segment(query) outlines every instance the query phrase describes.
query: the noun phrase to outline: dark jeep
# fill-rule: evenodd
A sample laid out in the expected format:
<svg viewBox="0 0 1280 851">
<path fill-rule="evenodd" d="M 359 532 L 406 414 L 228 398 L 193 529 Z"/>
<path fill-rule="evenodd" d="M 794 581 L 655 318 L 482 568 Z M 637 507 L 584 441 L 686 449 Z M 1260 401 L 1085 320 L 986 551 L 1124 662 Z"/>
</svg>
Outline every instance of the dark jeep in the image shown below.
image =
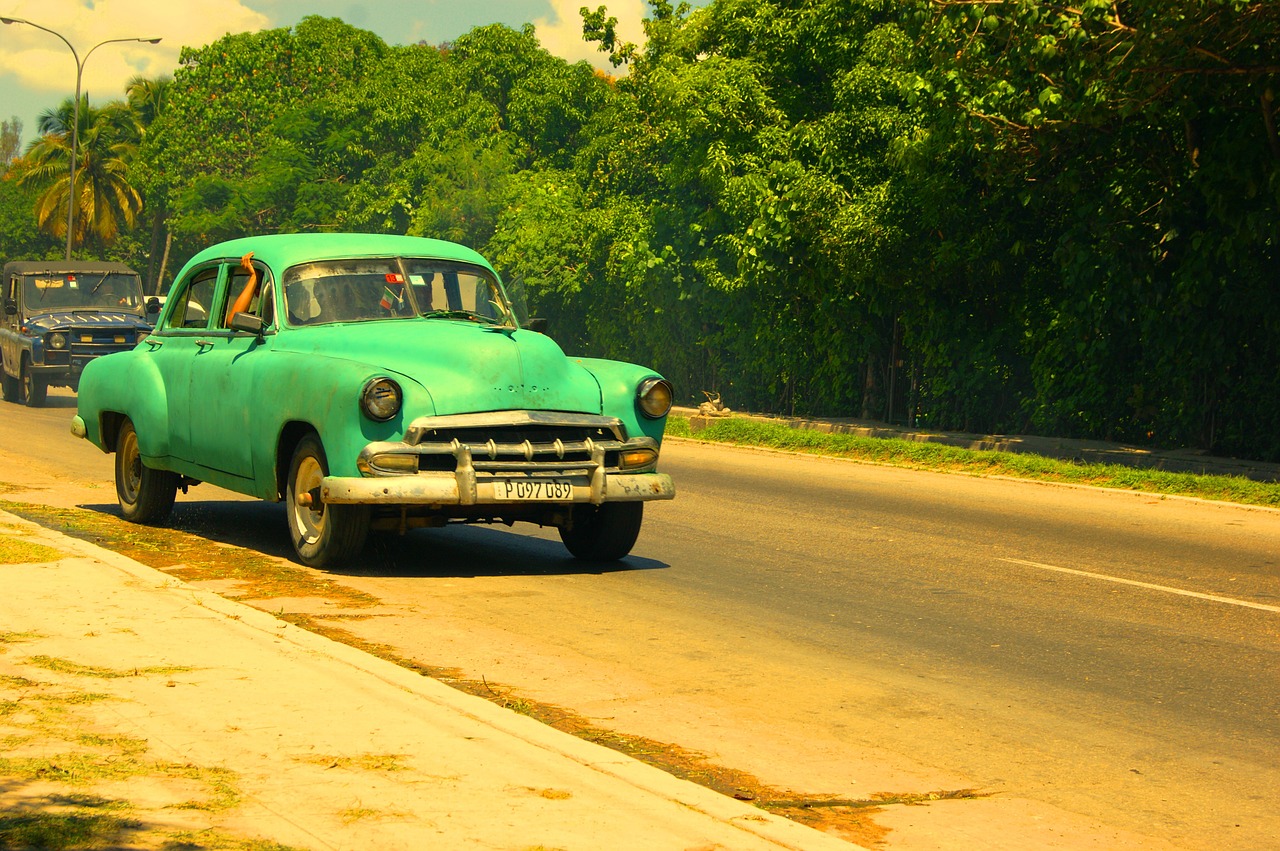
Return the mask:
<svg viewBox="0 0 1280 851">
<path fill-rule="evenodd" d="M 131 349 L 152 330 L 139 274 L 122 264 L 41 261 L 6 263 L 0 285 L 4 311 L 0 319 L 0 380 L 4 399 L 38 407 L 44 403 L 48 386 L 66 386 L 76 390 L 85 364 L 101 355 Z"/>
</svg>

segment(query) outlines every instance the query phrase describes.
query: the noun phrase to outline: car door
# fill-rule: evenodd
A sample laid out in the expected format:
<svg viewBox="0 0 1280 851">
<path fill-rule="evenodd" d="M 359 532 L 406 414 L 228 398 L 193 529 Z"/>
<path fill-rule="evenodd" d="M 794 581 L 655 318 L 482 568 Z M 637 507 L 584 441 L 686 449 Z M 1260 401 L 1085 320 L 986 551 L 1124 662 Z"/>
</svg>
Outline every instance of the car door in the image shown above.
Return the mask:
<svg viewBox="0 0 1280 851">
<path fill-rule="evenodd" d="M 202 465 L 239 479 L 251 480 L 254 475 L 252 452 L 255 436 L 250 412 L 263 405 L 263 397 L 275 391 L 254 380 L 258 365 L 274 339 L 274 304 L 268 270 L 258 262 L 259 287 L 248 311 L 262 318 L 266 327 L 262 336 L 249 332 L 230 330 L 226 310 L 248 282 L 248 274 L 237 259 L 223 260 L 221 277 L 226 282 L 208 331 L 200 337 L 203 344 L 193 359 L 190 377 L 191 421 L 191 441 Z"/>
<path fill-rule="evenodd" d="M 209 264 L 195 269 L 174 288 L 160 325 L 144 342 L 163 382 L 167 403 L 170 453 L 175 457 L 191 464 L 200 464 L 200 453 L 191 440 L 191 422 L 194 415 L 191 394 L 193 365 L 196 358 L 208 344 L 207 339 L 217 297 L 221 265 Z"/>
</svg>

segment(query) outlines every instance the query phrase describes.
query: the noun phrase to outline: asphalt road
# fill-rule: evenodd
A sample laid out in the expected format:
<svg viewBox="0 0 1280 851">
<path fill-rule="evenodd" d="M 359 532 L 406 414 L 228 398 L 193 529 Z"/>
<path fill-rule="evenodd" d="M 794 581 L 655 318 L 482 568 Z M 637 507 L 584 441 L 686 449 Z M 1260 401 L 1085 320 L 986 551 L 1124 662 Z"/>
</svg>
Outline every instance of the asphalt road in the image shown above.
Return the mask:
<svg viewBox="0 0 1280 851">
<path fill-rule="evenodd" d="M 378 541 L 358 565 L 334 578 L 377 595 L 387 603 L 375 616 L 343 621 L 345 628 L 429 664 L 450 666 L 532 697 L 572 708 L 605 726 L 682 745 L 783 788 L 845 796 L 976 789 L 994 798 L 950 803 L 938 827 L 964 848 L 965 810 L 1023 821 L 1022 830 L 1052 822 L 1081 847 L 1156 846 L 1251 849 L 1274 846 L 1280 819 L 1280 513 L 1174 499 L 928 473 L 673 441 L 665 445 L 663 466 L 677 481 L 677 500 L 648 506 L 645 529 L 633 556 L 618 566 L 586 568 L 567 558 L 553 531 L 455 528 Z M 66 433 L 72 398 L 52 396 L 53 407 L 35 412 L 0 404 L 0 460 L 28 446 L 31 476 L 103 484 L 80 503 L 111 511 L 110 459 Z M 212 538 L 281 555 L 287 547 L 281 510 L 202 486 L 181 499 L 175 521 L 188 526 L 197 513 Z M 905 847 L 924 847 L 918 812 L 879 816 Z M 343 617 L 312 600 L 289 604 L 321 616 Z"/>
</svg>

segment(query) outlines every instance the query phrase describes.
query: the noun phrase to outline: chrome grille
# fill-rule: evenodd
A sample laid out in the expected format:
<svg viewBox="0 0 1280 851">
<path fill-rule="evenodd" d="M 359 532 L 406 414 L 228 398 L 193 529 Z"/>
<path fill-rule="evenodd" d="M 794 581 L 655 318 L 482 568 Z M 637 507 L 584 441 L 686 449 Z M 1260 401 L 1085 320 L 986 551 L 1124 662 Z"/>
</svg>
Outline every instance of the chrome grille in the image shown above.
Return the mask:
<svg viewBox="0 0 1280 851">
<path fill-rule="evenodd" d="M 612 469 L 618 466 L 618 451 L 626 440 L 625 429 L 619 420 L 605 417 L 528 411 L 508 411 L 483 414 L 421 418 L 412 422 L 406 432 L 404 444 L 418 455 L 418 471 L 449 472 L 468 467 L 478 473 L 512 473 L 570 475 L 587 475 L 602 467 Z"/>
</svg>

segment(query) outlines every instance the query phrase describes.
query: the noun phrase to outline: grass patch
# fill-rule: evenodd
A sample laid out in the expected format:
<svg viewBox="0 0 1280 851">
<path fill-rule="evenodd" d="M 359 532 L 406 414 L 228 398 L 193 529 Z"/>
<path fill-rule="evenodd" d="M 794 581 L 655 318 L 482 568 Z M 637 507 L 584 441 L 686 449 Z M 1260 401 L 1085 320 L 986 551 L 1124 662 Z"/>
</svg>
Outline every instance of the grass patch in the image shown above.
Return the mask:
<svg viewBox="0 0 1280 851">
<path fill-rule="evenodd" d="M 712 420 L 704 430 L 693 433 L 686 417 L 669 418 L 667 434 L 726 444 L 753 446 L 843 458 L 865 462 L 916 469 L 981 476 L 999 476 L 1191 497 L 1269 507 L 1280 507 L 1280 483 L 1257 482 L 1243 477 L 1170 472 L 1115 464 L 1079 463 L 1030 454 L 968 449 L 935 443 L 796 429 L 780 424 L 759 422 L 736 417 Z"/>
<path fill-rule="evenodd" d="M 104 679 L 110 679 L 151 675 L 166 675 L 189 672 L 196 669 L 189 666 L 162 666 L 136 667 L 129 669 L 115 669 L 86 665 L 55 657 L 39 655 L 27 658 L 26 663 L 53 672 Z"/>
<path fill-rule="evenodd" d="M 407 770 L 407 766 L 402 764 L 405 754 L 363 754 L 355 756 L 344 756 L 317 754 L 293 757 L 296 761 L 331 768 L 338 768 L 348 770 L 375 771 L 385 771 L 390 772 Z"/>
<path fill-rule="evenodd" d="M 51 706 L 74 706 L 85 705 L 102 701 L 110 700 L 111 696 L 106 694 L 90 692 L 75 692 L 68 694 L 39 694 L 33 698 Z"/>
<path fill-rule="evenodd" d="M 130 756 L 135 756 L 146 752 L 148 745 L 146 740 L 126 735 L 104 735 L 89 733 L 83 733 L 76 736 L 76 741 L 80 744 L 90 747 L 110 749 L 119 754 Z"/>
<path fill-rule="evenodd" d="M 47 849 L 51 850 L 118 847 L 117 843 L 126 833 L 139 829 L 141 825 L 136 821 L 111 814 L 79 809 L 65 812 L 42 812 L 0 815 L 0 849 Z"/>
<path fill-rule="evenodd" d="M 377 606 L 380 601 L 375 597 L 345 586 L 292 563 L 234 546 L 211 548 L 209 538 L 173 527 L 154 527 L 130 523 L 114 515 L 79 509 L 0 501 L 2 509 L 67 535 L 88 541 L 190 582 L 231 581 L 244 583 L 252 598 L 318 597 L 352 608 Z"/>
<path fill-rule="evenodd" d="M 668 417 L 665 427 L 664 434 L 666 436 L 691 438 L 695 437 L 689 418 L 681 416 L 673 415 Z"/>
<path fill-rule="evenodd" d="M 0 649 L 7 645 L 16 644 L 37 639 L 43 637 L 40 634 L 32 632 L 18 632 L 0 631 Z"/>
<path fill-rule="evenodd" d="M 68 752 L 44 757 L 0 757 L 0 774 L 28 781 L 46 780 L 75 785 L 82 785 L 105 780 L 120 780 L 149 773 L 148 769 L 135 759 L 115 753 Z"/>
<path fill-rule="evenodd" d="M 216 767 L 210 768 L 187 763 L 158 763 L 153 766 L 154 773 L 166 776 L 193 780 L 202 784 L 210 791 L 210 797 L 202 800 L 189 800 L 172 806 L 175 809 L 217 812 L 233 808 L 239 804 L 241 797 L 236 781 L 238 776 L 232 770 Z"/>
<path fill-rule="evenodd" d="M 168 834 L 172 843 L 164 845 L 164 849 L 201 849 L 201 851 L 305 851 L 294 846 L 289 846 L 267 840 L 248 839 L 230 836 L 211 829 L 200 831 L 187 831 Z"/>
<path fill-rule="evenodd" d="M 0 564 L 18 564 L 54 562 L 67 557 L 64 553 L 47 546 L 11 537 L 7 534 L 0 533 Z"/>
<path fill-rule="evenodd" d="M 372 808 L 362 807 L 353 807 L 340 811 L 338 814 L 343 823 L 349 825 L 361 821 L 384 818 L 390 816 L 396 816 L 399 814 L 389 813 Z"/>
</svg>

